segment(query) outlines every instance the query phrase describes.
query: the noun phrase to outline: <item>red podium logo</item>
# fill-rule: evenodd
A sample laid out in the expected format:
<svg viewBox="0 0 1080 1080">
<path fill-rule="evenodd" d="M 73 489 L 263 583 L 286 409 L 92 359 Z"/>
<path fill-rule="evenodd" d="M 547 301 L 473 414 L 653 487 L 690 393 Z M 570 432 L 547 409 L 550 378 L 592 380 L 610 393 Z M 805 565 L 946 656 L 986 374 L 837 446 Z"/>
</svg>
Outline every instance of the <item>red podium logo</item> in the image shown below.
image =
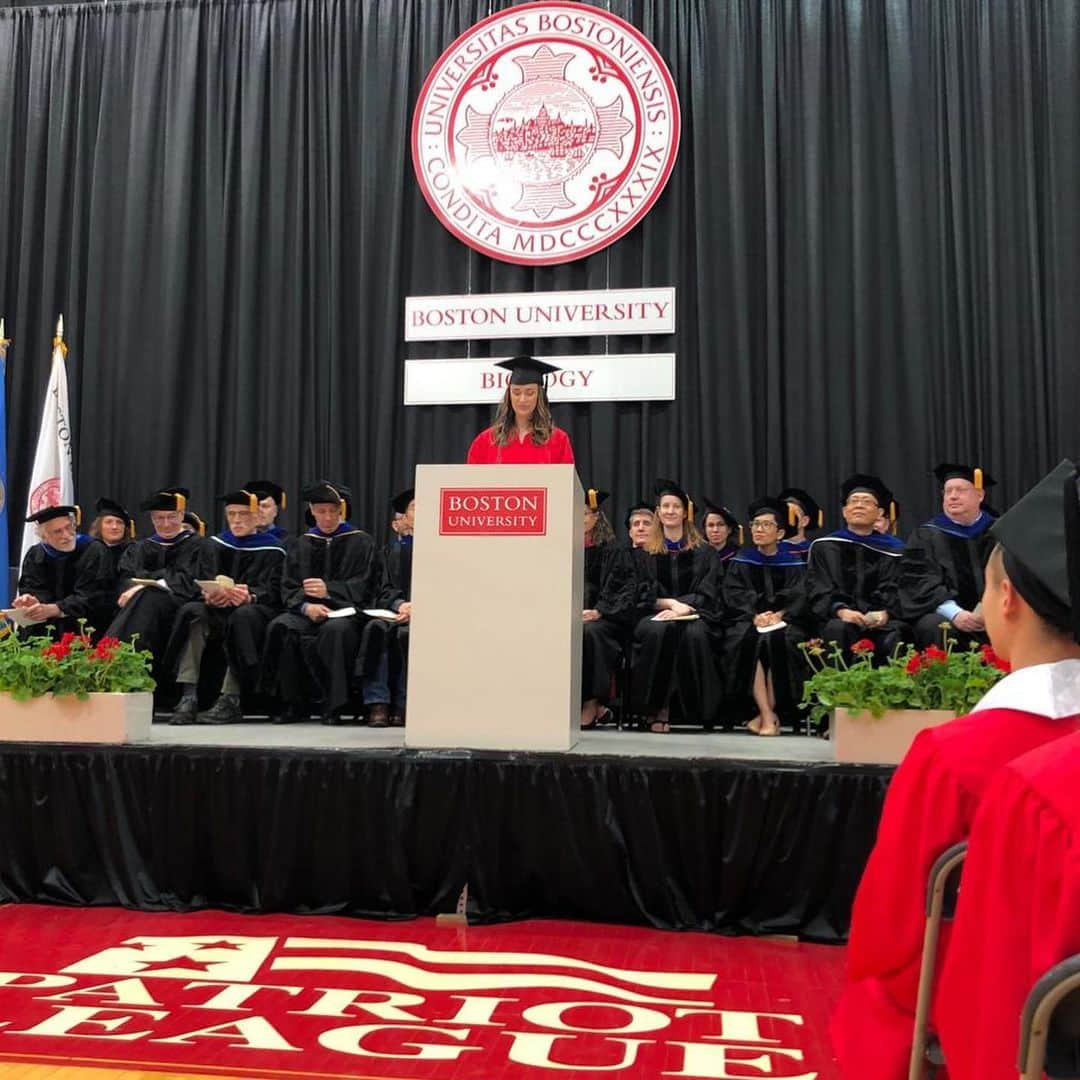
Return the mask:
<svg viewBox="0 0 1080 1080">
<path fill-rule="evenodd" d="M 547 489 L 543 488 L 441 488 L 440 493 L 440 535 L 478 535 L 538 536 L 546 534 Z"/>
<path fill-rule="evenodd" d="M 509 9 L 472 26 L 445 51 L 427 77 L 415 110 L 412 137 L 414 167 L 424 196 L 440 221 L 462 241 L 496 259 L 533 266 L 578 260 L 603 248 L 631 230 L 652 207 L 667 182 L 677 154 L 680 126 L 679 104 L 671 75 L 655 47 L 632 25 L 600 9 L 576 3 L 538 2 Z"/>
</svg>

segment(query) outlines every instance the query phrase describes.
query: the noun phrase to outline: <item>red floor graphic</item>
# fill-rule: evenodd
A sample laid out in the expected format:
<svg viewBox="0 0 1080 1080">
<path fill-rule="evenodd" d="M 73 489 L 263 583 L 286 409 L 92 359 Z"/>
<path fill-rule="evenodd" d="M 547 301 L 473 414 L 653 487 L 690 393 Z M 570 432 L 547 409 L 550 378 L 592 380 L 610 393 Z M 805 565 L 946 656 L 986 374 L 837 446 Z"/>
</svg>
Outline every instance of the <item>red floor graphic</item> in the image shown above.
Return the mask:
<svg viewBox="0 0 1080 1080">
<path fill-rule="evenodd" d="M 581 923 L 532 921 L 490 927 L 446 928 L 429 920 L 389 923 L 330 917 L 146 914 L 113 909 L 77 910 L 27 905 L 0 908 L 0 1061 L 61 1062 L 181 1070 L 228 1078 L 346 1077 L 403 1080 L 570 1078 L 594 1076 L 839 1080 L 827 1040 L 827 1018 L 842 986 L 842 948 Z"/>
</svg>

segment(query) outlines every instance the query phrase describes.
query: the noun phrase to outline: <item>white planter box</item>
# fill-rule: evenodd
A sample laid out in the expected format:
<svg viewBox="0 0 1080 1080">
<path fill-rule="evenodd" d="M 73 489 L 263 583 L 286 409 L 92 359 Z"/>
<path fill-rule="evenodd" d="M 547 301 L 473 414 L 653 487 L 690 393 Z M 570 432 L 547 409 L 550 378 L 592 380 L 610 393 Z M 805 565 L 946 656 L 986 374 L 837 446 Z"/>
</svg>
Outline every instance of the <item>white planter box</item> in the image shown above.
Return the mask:
<svg viewBox="0 0 1080 1080">
<path fill-rule="evenodd" d="M 868 711 L 852 713 L 845 709 L 834 709 L 830 719 L 830 739 L 836 762 L 898 764 L 906 753 L 917 734 L 923 729 L 939 725 L 955 718 L 950 710 L 924 710 L 912 709 L 888 711 L 877 719 Z"/>
<path fill-rule="evenodd" d="M 149 739 L 153 712 L 153 695 L 148 692 L 136 693 L 96 693 L 83 700 L 70 696 L 54 697 L 51 693 L 18 703 L 6 694 L 0 694 L 0 741 L 88 743 L 126 743 Z"/>
</svg>

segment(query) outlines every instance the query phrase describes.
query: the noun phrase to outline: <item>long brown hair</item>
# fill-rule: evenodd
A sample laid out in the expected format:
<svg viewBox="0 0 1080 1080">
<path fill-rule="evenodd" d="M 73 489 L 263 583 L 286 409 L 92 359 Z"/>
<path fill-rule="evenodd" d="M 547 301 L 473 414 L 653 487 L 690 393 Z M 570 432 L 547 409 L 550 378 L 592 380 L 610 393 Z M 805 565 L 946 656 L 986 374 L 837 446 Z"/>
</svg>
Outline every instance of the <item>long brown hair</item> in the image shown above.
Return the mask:
<svg viewBox="0 0 1080 1080">
<path fill-rule="evenodd" d="M 615 540 L 615 533 L 610 523 L 602 510 L 596 509 L 597 519 L 592 529 L 589 534 L 594 545 L 599 546 L 611 543 Z"/>
<path fill-rule="evenodd" d="M 663 526 L 660 520 L 657 506 L 650 528 L 650 533 L 643 550 L 653 555 L 664 554 L 667 550 Z M 704 537 L 689 517 L 684 520 L 683 531 L 683 538 L 686 542 L 686 549 L 695 548 L 705 542 Z M 688 509 L 684 503 L 684 510 Z"/>
<path fill-rule="evenodd" d="M 510 399 L 510 385 L 508 384 L 498 407 L 491 429 L 494 443 L 499 446 L 507 446 L 516 436 L 516 422 Z M 539 386 L 536 407 L 531 418 L 531 433 L 533 441 L 536 445 L 545 445 L 551 437 L 554 426 L 546 391 L 542 383 Z"/>
</svg>

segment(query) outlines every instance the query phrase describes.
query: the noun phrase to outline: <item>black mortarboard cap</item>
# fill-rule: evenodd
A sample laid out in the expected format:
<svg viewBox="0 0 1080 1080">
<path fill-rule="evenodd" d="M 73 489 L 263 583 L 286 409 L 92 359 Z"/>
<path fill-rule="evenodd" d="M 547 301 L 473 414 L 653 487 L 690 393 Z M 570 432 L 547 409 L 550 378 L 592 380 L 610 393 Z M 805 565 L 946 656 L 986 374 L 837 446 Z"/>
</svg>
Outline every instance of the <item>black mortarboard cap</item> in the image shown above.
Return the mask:
<svg viewBox="0 0 1080 1080">
<path fill-rule="evenodd" d="M 765 512 L 773 514 L 780 528 L 786 531 L 791 527 L 788 502 L 777 497 L 764 496 L 753 501 L 747 508 L 747 519 L 749 523 L 760 513 Z"/>
<path fill-rule="evenodd" d="M 256 491 L 243 488 L 228 492 L 217 498 L 227 506 L 243 506 L 254 514 L 258 512 L 258 502 L 260 497 Z"/>
<path fill-rule="evenodd" d="M 133 520 L 131 514 L 127 511 L 125 507 L 116 501 L 105 497 L 100 497 L 95 504 L 95 514 L 99 516 L 113 516 L 123 520 L 126 525 L 130 525 Z"/>
<path fill-rule="evenodd" d="M 846 502 L 852 493 L 859 491 L 867 492 L 873 495 L 881 507 L 887 510 L 892 499 L 891 492 L 879 477 L 869 474 L 852 474 L 841 486 L 842 502 Z"/>
<path fill-rule="evenodd" d="M 650 501 L 643 499 L 639 499 L 630 506 L 626 513 L 624 521 L 624 527 L 628 529 L 630 525 L 631 518 L 638 513 L 647 512 L 652 516 L 655 512 L 655 501 Z"/>
<path fill-rule="evenodd" d="M 525 354 L 521 354 L 499 362 L 494 365 L 511 372 L 510 385 L 527 385 L 532 384 L 543 385 L 545 375 L 559 371 L 559 367 Z"/>
<path fill-rule="evenodd" d="M 398 514 L 404 514 L 407 510 L 409 503 L 413 501 L 415 497 L 415 488 L 408 488 L 397 494 L 391 500 L 392 509 Z"/>
<path fill-rule="evenodd" d="M 694 505 L 691 497 L 675 480 L 660 478 L 654 482 L 654 492 L 657 504 L 664 495 L 672 495 L 678 498 L 683 504 L 687 511 L 689 521 L 694 522 Z"/>
<path fill-rule="evenodd" d="M 140 504 L 140 511 L 177 511 L 182 513 L 186 511 L 188 493 L 187 489 L 160 489 L 146 497 Z"/>
<path fill-rule="evenodd" d="M 592 488 L 585 490 L 585 505 L 594 510 L 598 510 L 601 504 L 611 496 L 609 492 Z"/>
<path fill-rule="evenodd" d="M 281 511 L 287 508 L 287 497 L 285 489 L 275 482 L 270 480 L 263 479 L 261 480 L 249 480 L 243 485 L 246 490 L 254 492 L 260 500 L 266 498 L 272 498 Z"/>
<path fill-rule="evenodd" d="M 795 487 L 786 487 L 776 497 L 787 502 L 796 502 L 804 514 L 810 518 L 809 528 L 821 528 L 824 524 L 824 516 L 822 508 L 806 490 Z"/>
<path fill-rule="evenodd" d="M 67 516 L 74 516 L 78 525 L 81 519 L 81 511 L 79 507 L 74 505 L 57 505 L 43 508 L 25 518 L 26 523 L 43 524 L 58 517 Z"/>
<path fill-rule="evenodd" d="M 351 507 L 352 493 L 346 486 L 323 480 L 302 489 L 301 496 L 308 503 L 339 503 L 339 515 L 343 521 L 348 517 Z M 306 511 L 305 518 L 313 524 L 313 520 Z"/>
<path fill-rule="evenodd" d="M 1080 607 L 1080 496 L 1077 489 L 1077 467 L 1071 460 L 1065 459 L 991 526 L 991 534 L 1004 550 L 1006 572 L 1021 595 L 1041 617 L 1080 640 L 1080 622 L 1075 611 Z"/>
<path fill-rule="evenodd" d="M 735 529 L 739 528 L 739 522 L 735 514 L 727 507 L 715 500 L 707 498 L 704 503 L 704 518 L 713 513 L 720 515 L 724 520 L 730 529 Z"/>
<path fill-rule="evenodd" d="M 941 487 L 950 479 L 960 478 L 972 483 L 977 489 L 984 490 L 996 485 L 995 479 L 978 466 L 950 463 L 943 463 L 935 466 L 934 473 Z"/>
</svg>

